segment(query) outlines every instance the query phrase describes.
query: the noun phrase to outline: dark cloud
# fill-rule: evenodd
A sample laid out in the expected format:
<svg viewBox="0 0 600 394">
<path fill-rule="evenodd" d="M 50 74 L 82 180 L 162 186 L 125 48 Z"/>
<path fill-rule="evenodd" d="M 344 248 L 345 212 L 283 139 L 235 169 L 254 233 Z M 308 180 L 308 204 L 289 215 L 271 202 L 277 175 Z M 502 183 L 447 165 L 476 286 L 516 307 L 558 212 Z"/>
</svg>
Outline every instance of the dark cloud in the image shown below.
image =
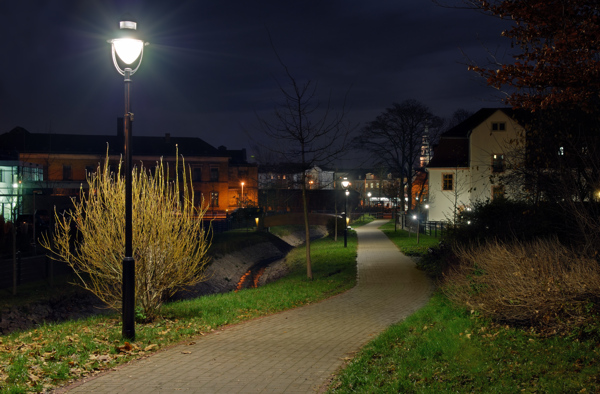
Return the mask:
<svg viewBox="0 0 600 394">
<path fill-rule="evenodd" d="M 107 39 L 111 38 L 119 17 L 127 11 L 138 19 L 141 30 L 149 42 L 140 71 L 133 77 L 133 109 L 136 114 L 135 132 L 144 135 L 159 135 L 169 131 L 173 135 L 201 137 L 213 145 L 226 145 L 231 148 L 250 147 L 242 128 L 250 129 L 256 121 L 254 111 L 267 115 L 280 98 L 276 80 L 285 82 L 283 71 L 271 46 L 270 37 L 279 55 L 296 77 L 316 81 L 323 96 L 331 95 L 333 103 L 341 103 L 346 93 L 353 120 L 367 122 L 393 103 L 412 98 L 422 101 L 442 116 L 448 116 L 457 108 L 474 109 L 499 103 L 481 101 L 492 97 L 492 91 L 466 70 L 461 49 L 474 56 L 483 56 L 484 50 L 480 42 L 495 48 L 500 41 L 501 23 L 471 11 L 441 8 L 426 0 L 380 1 L 319 0 L 287 1 L 180 1 L 21 0 L 0 3 L 0 46 L 3 50 L 2 75 L 0 82 L 0 133 L 19 125 L 36 132 L 105 134 L 115 132 L 116 119 L 123 112 L 123 80 L 113 68 Z"/>
</svg>

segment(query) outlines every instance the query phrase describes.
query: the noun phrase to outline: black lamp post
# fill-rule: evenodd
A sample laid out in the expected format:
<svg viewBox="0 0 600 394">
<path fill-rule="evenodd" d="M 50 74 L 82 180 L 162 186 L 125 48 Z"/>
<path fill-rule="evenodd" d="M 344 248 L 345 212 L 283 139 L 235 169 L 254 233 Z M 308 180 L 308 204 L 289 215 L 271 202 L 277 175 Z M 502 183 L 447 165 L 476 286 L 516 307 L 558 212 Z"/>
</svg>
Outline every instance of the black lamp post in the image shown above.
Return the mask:
<svg viewBox="0 0 600 394">
<path fill-rule="evenodd" d="M 350 184 L 346 177 L 345 179 L 341 182 L 343 187 L 345 190 L 345 206 L 343 218 L 344 222 L 344 246 L 346 249 L 347 245 L 347 231 L 348 225 L 347 220 L 348 198 L 349 192 L 348 187 Z"/>
<path fill-rule="evenodd" d="M 125 256 L 123 260 L 122 271 L 122 335 L 124 339 L 135 340 L 135 322 L 134 318 L 135 300 L 135 261 L 133 257 L 132 236 L 132 156 L 131 151 L 133 114 L 130 107 L 131 77 L 140 67 L 143 56 L 143 47 L 148 44 L 134 36 L 138 24 L 129 17 L 119 22 L 119 38 L 108 40 L 112 47 L 112 56 L 115 67 L 120 74 L 124 76 L 125 90 L 124 138 L 125 174 L 126 189 L 125 202 Z M 137 60 L 137 65 L 133 66 Z"/>
</svg>

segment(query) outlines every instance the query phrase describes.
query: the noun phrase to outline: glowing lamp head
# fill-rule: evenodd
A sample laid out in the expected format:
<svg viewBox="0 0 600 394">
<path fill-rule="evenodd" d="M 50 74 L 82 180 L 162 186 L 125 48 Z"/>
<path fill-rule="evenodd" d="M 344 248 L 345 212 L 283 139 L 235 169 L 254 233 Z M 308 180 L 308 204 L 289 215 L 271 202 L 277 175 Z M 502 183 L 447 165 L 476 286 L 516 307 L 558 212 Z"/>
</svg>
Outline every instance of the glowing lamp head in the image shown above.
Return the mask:
<svg viewBox="0 0 600 394">
<path fill-rule="evenodd" d="M 140 67 L 143 55 L 143 47 L 148 44 L 137 37 L 137 23 L 127 16 L 119 22 L 119 30 L 117 35 L 118 37 L 108 41 L 112 45 L 113 59 L 114 64 L 120 74 L 124 75 L 124 71 L 118 63 L 117 58 L 125 68 L 130 70 L 130 76 Z M 137 66 L 133 65 L 136 61 L 138 62 Z"/>
<path fill-rule="evenodd" d="M 135 39 L 129 38 L 122 38 L 120 39 L 116 39 L 112 41 L 117 55 L 125 64 L 130 65 L 136 61 L 139 57 L 142 51 L 144 45 L 143 41 Z"/>
<path fill-rule="evenodd" d="M 344 178 L 344 179 L 341 183 L 343 187 L 343 188 L 347 188 L 348 187 L 350 183 L 347 179 L 348 178 Z"/>
</svg>

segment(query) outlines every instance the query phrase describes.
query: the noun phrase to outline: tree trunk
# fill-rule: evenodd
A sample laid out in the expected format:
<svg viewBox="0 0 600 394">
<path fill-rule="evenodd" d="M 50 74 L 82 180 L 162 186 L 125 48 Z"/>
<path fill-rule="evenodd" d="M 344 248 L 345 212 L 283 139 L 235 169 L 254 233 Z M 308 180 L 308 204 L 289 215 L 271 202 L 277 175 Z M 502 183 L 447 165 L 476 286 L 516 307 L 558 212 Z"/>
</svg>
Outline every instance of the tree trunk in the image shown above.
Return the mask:
<svg viewBox="0 0 600 394">
<path fill-rule="evenodd" d="M 303 208 L 305 227 L 305 232 L 306 244 L 305 242 L 306 254 L 307 278 L 311 280 L 313 279 L 312 269 L 311 265 L 310 246 L 310 234 L 308 214 L 307 200 L 306 191 L 306 183 L 303 176 L 302 188 Z"/>
</svg>

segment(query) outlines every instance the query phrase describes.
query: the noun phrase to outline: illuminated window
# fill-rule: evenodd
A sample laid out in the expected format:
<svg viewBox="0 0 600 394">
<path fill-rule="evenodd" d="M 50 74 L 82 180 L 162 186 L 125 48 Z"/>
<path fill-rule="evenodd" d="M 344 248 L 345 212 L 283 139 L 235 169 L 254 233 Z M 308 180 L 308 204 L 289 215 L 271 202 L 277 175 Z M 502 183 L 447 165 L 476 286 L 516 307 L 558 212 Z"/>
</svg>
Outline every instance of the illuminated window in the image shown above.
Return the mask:
<svg viewBox="0 0 600 394">
<path fill-rule="evenodd" d="M 453 189 L 454 174 L 443 174 L 442 177 L 442 190 L 447 191 L 452 191 Z"/>
<path fill-rule="evenodd" d="M 211 192 L 210 197 L 211 195 L 211 207 L 218 207 L 219 205 L 219 193 L 217 192 Z"/>
<path fill-rule="evenodd" d="M 492 172 L 497 173 L 506 171 L 505 170 L 505 164 L 504 155 L 497 154 L 493 154 L 495 155 L 492 155 Z"/>
</svg>

